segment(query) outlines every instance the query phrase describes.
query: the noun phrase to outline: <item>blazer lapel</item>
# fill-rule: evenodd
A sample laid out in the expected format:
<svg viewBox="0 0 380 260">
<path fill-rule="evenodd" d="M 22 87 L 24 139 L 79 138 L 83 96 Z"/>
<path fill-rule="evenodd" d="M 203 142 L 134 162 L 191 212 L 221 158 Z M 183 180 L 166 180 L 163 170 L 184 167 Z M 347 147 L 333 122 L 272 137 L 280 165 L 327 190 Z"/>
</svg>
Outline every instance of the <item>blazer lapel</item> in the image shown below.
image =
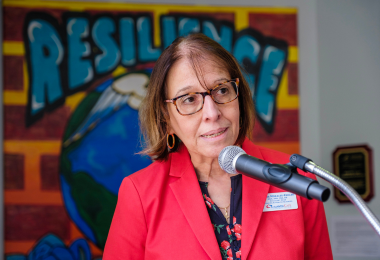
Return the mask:
<svg viewBox="0 0 380 260">
<path fill-rule="evenodd" d="M 217 241 L 214 233 L 214 229 L 211 223 L 201 192 L 197 178 L 187 150 L 182 144 L 178 152 L 172 154 L 171 162 L 170 175 L 179 178 L 178 180 L 170 184 L 170 186 L 179 205 L 189 224 L 200 244 L 211 259 L 216 260 L 221 260 L 221 255 Z"/>
<path fill-rule="evenodd" d="M 243 229 L 242 238 L 242 246 L 241 250 L 242 254 L 242 260 L 246 260 L 251 249 L 260 221 L 270 185 L 251 178 L 243 175 L 242 200 L 242 225 Z M 250 155 L 260 159 L 263 159 L 262 155 L 259 149 L 246 139 L 242 146 L 243 150 L 244 150 Z"/>
</svg>

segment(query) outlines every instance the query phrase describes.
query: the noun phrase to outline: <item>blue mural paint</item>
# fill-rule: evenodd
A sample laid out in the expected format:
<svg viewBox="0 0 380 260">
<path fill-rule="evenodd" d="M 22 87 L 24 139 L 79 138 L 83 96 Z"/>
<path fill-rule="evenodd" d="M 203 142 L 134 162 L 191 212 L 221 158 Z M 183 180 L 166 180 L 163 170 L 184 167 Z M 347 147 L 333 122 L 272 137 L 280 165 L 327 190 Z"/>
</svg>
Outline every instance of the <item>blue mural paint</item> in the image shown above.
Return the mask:
<svg viewBox="0 0 380 260">
<path fill-rule="evenodd" d="M 220 26 L 220 32 L 219 34 L 217 30 L 214 23 L 211 21 L 203 21 L 202 25 L 203 31 L 202 29 L 203 34 L 204 34 L 217 42 L 224 48 L 228 51 L 230 52 L 232 51 L 233 35 L 233 28 L 225 25 Z"/>
<path fill-rule="evenodd" d="M 91 253 L 90 248 L 86 240 L 82 239 L 78 239 L 73 242 L 70 247 L 66 247 L 64 243 L 61 239 L 56 236 L 52 234 L 48 234 L 39 240 L 36 245 L 31 251 L 28 255 L 17 254 L 7 255 L 6 260 L 63 260 L 91 260 Z"/>
<path fill-rule="evenodd" d="M 237 60 L 241 63 L 242 63 L 244 58 L 248 58 L 254 63 L 256 63 L 258 59 L 260 53 L 261 47 L 258 41 L 253 37 L 249 35 L 245 35 L 241 37 L 235 42 L 235 44 L 233 54 Z"/>
<path fill-rule="evenodd" d="M 115 40 L 112 35 L 116 33 L 115 23 L 111 18 L 107 17 L 100 17 L 94 24 L 92 30 L 92 36 L 95 43 L 101 50 L 102 54 L 96 55 L 94 60 L 95 68 L 96 72 L 100 74 L 111 72 L 119 63 L 121 55 L 117 44 Z"/>
<path fill-rule="evenodd" d="M 138 150 L 138 143 L 141 138 L 138 123 L 138 112 L 128 106 L 125 106 L 116 113 L 110 116 L 97 127 L 86 135 L 81 142 L 80 146 L 69 154 L 68 157 L 71 162 L 73 172 L 85 171 L 97 182 L 102 185 L 108 190 L 117 195 L 120 184 L 123 178 L 141 169 L 141 165 L 149 165 L 151 160 L 140 155 L 135 154 Z M 132 124 L 130 122 L 137 122 Z"/>
<path fill-rule="evenodd" d="M 98 86 L 96 88 L 94 91 L 98 92 L 102 92 L 111 85 L 114 80 L 115 79 L 110 79 L 108 80 L 107 80 L 102 83 Z"/>
<path fill-rule="evenodd" d="M 164 49 L 165 49 L 177 38 L 176 21 L 174 17 L 170 16 L 162 16 L 161 19 L 162 35 L 161 36 L 163 44 Z"/>
<path fill-rule="evenodd" d="M 87 250 L 89 246 L 88 245 L 87 241 L 83 239 L 77 239 L 71 244 L 69 249 L 74 259 L 84 259 L 82 260 L 90 259 L 92 258 L 90 250 Z"/>
<path fill-rule="evenodd" d="M 129 104 L 130 99 L 144 92 L 150 75 L 144 70 L 138 73 L 127 73 L 116 78 L 99 84 L 79 105 L 69 121 L 65 134 L 61 156 L 61 186 L 66 209 L 73 221 L 83 233 L 87 237 L 100 248 L 104 246 L 117 198 L 118 190 L 123 178 L 151 164 L 150 158 L 136 153 L 141 151 L 140 140 L 143 141 L 138 124 L 138 107 L 132 108 Z M 86 187 L 85 192 L 82 187 Z"/>
<path fill-rule="evenodd" d="M 6 258 L 6 260 L 26 260 L 27 258 L 26 256 L 22 255 L 18 255 L 10 254 L 12 255 L 7 255 Z"/>
<path fill-rule="evenodd" d="M 67 47 L 62 44 L 60 36 L 57 31 L 58 26 L 50 23 L 58 23 L 52 16 L 47 19 L 26 19 L 26 40 L 28 68 L 30 75 L 30 93 L 28 97 L 27 125 L 31 125 L 41 117 L 46 109 L 52 110 L 63 104 L 66 96 L 87 88 L 94 80 L 98 79 L 105 73 L 110 73 L 119 65 L 130 67 L 149 62 L 154 62 L 161 54 L 161 48 L 153 46 L 153 29 L 151 17 L 147 15 L 133 17 L 123 16 L 116 19 L 107 16 L 103 16 L 95 20 L 93 24 L 89 24 L 90 17 L 76 17 L 74 13 L 69 13 L 70 17 L 66 22 L 63 32 L 67 34 Z M 177 36 L 183 36 L 196 32 L 202 32 L 222 45 L 226 50 L 231 51 L 239 63 L 243 65 L 255 101 L 259 119 L 267 132 L 272 132 L 276 110 L 275 103 L 278 85 L 281 80 L 287 57 L 287 42 L 266 37 L 249 27 L 236 34 L 232 23 L 199 17 L 200 18 L 173 15 L 160 17 L 162 47 L 167 48 Z M 91 39 L 100 50 L 100 54 L 95 50 L 90 48 Z M 272 51 L 269 46 L 275 47 L 279 51 Z M 67 63 L 67 70 L 60 66 Z M 68 54 L 64 55 L 66 47 Z M 61 61 L 66 58 L 66 62 Z"/>
<path fill-rule="evenodd" d="M 124 17 L 119 20 L 120 29 L 119 34 L 120 38 L 121 58 L 121 64 L 124 66 L 132 66 L 136 64 L 136 44 L 135 29 L 135 24 L 133 18 L 128 17 Z"/>
<path fill-rule="evenodd" d="M 268 45 L 264 47 L 262 63 L 257 87 L 256 96 L 256 111 L 258 116 L 260 120 L 262 120 L 269 130 L 271 132 L 273 128 L 274 121 L 277 92 L 280 82 L 285 63 L 286 56 L 286 52 L 271 45 Z"/>
<path fill-rule="evenodd" d="M 194 33 L 200 32 L 200 23 L 199 19 L 193 18 L 181 17 L 179 20 L 178 28 L 179 34 L 179 36 L 185 36 L 189 34 Z"/>
<path fill-rule="evenodd" d="M 161 50 L 158 48 L 153 48 L 152 37 L 153 33 L 152 28 L 151 21 L 150 17 L 146 16 L 144 16 L 137 19 L 137 25 L 138 43 L 138 47 L 139 61 L 144 62 L 151 62 L 156 61 L 161 54 Z"/>
<path fill-rule="evenodd" d="M 89 24 L 88 19 L 84 18 L 70 18 L 67 22 L 66 29 L 67 27 L 68 68 L 68 87 L 71 89 L 75 89 L 76 87 L 80 87 L 84 84 L 90 82 L 94 77 L 94 73 L 91 61 L 88 57 L 91 53 L 91 47 L 89 42 L 82 40 L 89 36 Z"/>
<path fill-rule="evenodd" d="M 61 38 L 55 28 L 47 21 L 40 19 L 33 19 L 35 20 L 30 20 L 27 26 L 27 44 L 30 49 L 30 61 L 31 71 L 29 71 L 31 80 L 30 85 L 30 89 L 31 91 L 29 99 L 30 111 L 31 115 L 34 115 L 40 111 L 45 109 L 46 106 L 53 103 L 63 96 L 63 92 L 61 82 L 60 70 L 59 65 L 61 64 L 64 54 L 64 48 L 61 42 Z"/>
<path fill-rule="evenodd" d="M 233 54 L 237 60 L 241 64 L 245 63 L 245 67 L 247 74 L 245 75 L 248 79 L 252 93 L 255 93 L 255 85 L 256 77 L 255 70 L 252 68 L 256 67 L 261 51 L 261 46 L 257 39 L 250 35 L 244 35 L 239 37 L 235 43 Z"/>
</svg>

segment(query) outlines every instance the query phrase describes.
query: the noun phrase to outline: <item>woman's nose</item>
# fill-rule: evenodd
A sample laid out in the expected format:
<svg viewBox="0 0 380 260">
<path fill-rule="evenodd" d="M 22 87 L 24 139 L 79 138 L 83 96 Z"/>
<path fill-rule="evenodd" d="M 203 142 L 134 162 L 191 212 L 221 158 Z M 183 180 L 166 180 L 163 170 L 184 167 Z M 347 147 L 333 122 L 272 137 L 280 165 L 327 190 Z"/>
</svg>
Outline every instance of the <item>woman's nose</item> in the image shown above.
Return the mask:
<svg viewBox="0 0 380 260">
<path fill-rule="evenodd" d="M 205 98 L 203 108 L 203 119 L 206 120 L 216 120 L 220 117 L 221 113 L 218 106 L 211 97 L 212 96 L 207 95 Z"/>
</svg>

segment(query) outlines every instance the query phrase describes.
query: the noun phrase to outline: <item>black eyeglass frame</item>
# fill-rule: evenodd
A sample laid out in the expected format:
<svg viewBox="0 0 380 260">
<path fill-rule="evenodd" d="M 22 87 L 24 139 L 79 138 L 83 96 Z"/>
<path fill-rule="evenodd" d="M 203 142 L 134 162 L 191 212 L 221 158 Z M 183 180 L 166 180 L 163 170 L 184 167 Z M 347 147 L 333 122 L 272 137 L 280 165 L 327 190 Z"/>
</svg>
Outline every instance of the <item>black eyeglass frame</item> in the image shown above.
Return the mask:
<svg viewBox="0 0 380 260">
<path fill-rule="evenodd" d="M 212 98 L 215 103 L 220 104 L 226 104 L 231 102 L 238 98 L 239 94 L 238 88 L 239 86 L 239 78 L 235 78 L 224 82 L 217 85 L 213 88 L 205 92 L 191 92 L 174 98 L 172 99 L 166 100 L 164 101 L 168 103 L 172 103 L 175 105 L 177 112 L 181 115 L 185 116 L 192 115 L 198 112 L 203 109 L 205 97 L 208 95 Z M 176 103 L 176 100 L 180 98 L 188 95 L 192 95 L 193 94 L 201 94 L 203 98 L 202 106 L 201 106 L 199 110 L 190 114 L 182 114 L 179 110 Z M 236 97 L 233 99 L 229 101 L 224 103 L 220 103 L 215 100 L 211 94 L 212 91 L 220 86 L 230 82 L 235 82 L 236 84 Z"/>
</svg>

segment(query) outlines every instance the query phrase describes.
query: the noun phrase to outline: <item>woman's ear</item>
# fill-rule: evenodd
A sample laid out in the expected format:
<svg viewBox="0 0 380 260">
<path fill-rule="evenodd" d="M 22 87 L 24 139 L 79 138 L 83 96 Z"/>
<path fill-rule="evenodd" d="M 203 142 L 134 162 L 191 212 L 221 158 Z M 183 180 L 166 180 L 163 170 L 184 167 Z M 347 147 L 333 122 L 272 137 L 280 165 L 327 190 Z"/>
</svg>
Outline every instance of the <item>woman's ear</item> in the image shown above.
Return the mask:
<svg viewBox="0 0 380 260">
<path fill-rule="evenodd" d="M 166 121 L 166 126 L 167 134 L 174 134 L 174 130 L 172 128 L 170 123 L 170 119 L 169 114 L 168 116 L 165 121 Z"/>
</svg>

